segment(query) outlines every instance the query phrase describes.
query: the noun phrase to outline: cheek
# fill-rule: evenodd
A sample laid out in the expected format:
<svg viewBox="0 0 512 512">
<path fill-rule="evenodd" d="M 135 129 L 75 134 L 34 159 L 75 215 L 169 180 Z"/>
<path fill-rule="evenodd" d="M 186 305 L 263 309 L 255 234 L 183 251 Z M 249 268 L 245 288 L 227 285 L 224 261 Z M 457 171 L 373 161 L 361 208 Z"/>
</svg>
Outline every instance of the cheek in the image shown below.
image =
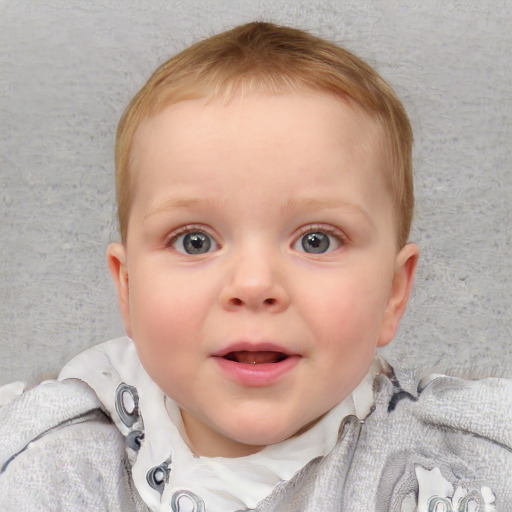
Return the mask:
<svg viewBox="0 0 512 512">
<path fill-rule="evenodd" d="M 179 286 L 167 287 L 161 282 L 151 290 L 143 293 L 140 289 L 133 300 L 132 328 L 133 332 L 133 339 L 140 361 L 148 374 L 166 394 L 176 399 L 174 393 L 183 391 L 183 383 L 188 388 L 190 384 L 190 378 L 196 371 L 198 353 L 201 354 L 201 323 L 197 300 L 193 301 L 190 295 L 181 291 Z"/>
<path fill-rule="evenodd" d="M 133 334 L 134 340 L 140 352 L 148 357 L 152 355 L 156 358 L 174 353 L 186 354 L 191 345 L 198 337 L 211 297 L 207 292 L 203 281 L 185 278 L 180 274 L 168 272 L 158 271 L 156 265 L 146 269 L 142 268 L 137 273 L 133 272 L 133 276 L 130 282 L 130 302 Z"/>
<path fill-rule="evenodd" d="M 385 309 L 385 293 L 376 291 L 375 275 L 367 279 L 364 273 L 352 272 L 348 277 L 336 279 L 331 279 L 325 283 L 325 293 L 319 293 L 304 310 L 303 314 L 315 340 L 315 356 L 319 365 L 320 375 L 330 376 L 325 382 L 321 394 L 334 404 L 342 400 L 356 387 L 367 372 L 375 354 Z"/>
<path fill-rule="evenodd" d="M 336 339 L 340 351 L 348 345 L 366 343 L 376 343 L 387 300 L 387 291 L 386 280 L 367 269 L 362 271 L 353 270 L 346 273 L 336 272 L 317 282 L 314 288 L 310 288 L 306 295 L 310 298 L 304 303 L 303 314 L 308 320 L 309 325 L 314 326 L 317 337 L 328 341 Z"/>
</svg>

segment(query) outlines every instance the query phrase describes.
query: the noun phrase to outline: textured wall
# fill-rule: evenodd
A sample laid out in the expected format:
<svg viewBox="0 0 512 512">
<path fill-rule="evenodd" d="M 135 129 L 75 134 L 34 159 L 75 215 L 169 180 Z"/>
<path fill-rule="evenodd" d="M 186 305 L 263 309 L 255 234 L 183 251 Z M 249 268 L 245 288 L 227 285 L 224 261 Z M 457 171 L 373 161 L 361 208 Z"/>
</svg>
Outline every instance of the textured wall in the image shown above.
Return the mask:
<svg viewBox="0 0 512 512">
<path fill-rule="evenodd" d="M 123 333 L 105 263 L 104 250 L 113 236 L 113 143 L 115 126 L 124 106 L 160 61 L 200 38 L 256 18 L 300 26 L 342 43 L 371 62 L 394 86 L 410 112 L 416 135 L 417 214 L 412 237 L 420 246 L 422 256 L 414 296 L 398 337 L 385 354 L 410 366 L 471 364 L 476 366 L 503 364 L 512 370 L 512 158 L 511 154 L 512 98 L 512 0 L 389 1 L 351 0 L 186 0 L 54 0 L 27 2 L 0 1 L 0 384 L 17 378 L 32 380 L 52 376 L 65 361 L 85 347 Z"/>
</svg>

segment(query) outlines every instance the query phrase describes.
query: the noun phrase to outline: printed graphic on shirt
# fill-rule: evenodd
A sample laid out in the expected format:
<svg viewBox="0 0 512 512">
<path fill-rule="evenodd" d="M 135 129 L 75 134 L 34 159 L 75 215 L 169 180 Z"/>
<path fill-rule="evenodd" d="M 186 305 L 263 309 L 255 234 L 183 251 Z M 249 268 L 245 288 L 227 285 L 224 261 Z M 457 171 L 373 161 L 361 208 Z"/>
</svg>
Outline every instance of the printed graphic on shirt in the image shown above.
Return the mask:
<svg viewBox="0 0 512 512">
<path fill-rule="evenodd" d="M 439 468 L 435 468 L 428 470 L 420 466 L 416 466 L 415 471 L 418 483 L 418 496 L 417 505 L 413 512 L 495 512 L 495 497 L 492 491 L 489 487 L 483 487 L 479 490 L 468 490 L 461 486 L 454 486 L 444 478 Z M 405 508 L 401 509 L 405 512 Z"/>
</svg>

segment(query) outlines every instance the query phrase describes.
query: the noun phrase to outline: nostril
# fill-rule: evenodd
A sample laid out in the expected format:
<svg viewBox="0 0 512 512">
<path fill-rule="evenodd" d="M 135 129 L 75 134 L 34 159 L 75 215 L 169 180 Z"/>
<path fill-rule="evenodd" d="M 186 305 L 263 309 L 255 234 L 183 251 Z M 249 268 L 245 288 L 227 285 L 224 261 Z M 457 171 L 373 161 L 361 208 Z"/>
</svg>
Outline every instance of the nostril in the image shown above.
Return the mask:
<svg viewBox="0 0 512 512">
<path fill-rule="evenodd" d="M 242 306 L 244 305 L 244 301 L 239 298 L 235 297 L 233 297 L 230 301 L 233 306 Z M 278 301 L 274 298 L 268 298 L 263 301 L 263 305 L 270 306 L 274 306 L 277 302 Z"/>
</svg>

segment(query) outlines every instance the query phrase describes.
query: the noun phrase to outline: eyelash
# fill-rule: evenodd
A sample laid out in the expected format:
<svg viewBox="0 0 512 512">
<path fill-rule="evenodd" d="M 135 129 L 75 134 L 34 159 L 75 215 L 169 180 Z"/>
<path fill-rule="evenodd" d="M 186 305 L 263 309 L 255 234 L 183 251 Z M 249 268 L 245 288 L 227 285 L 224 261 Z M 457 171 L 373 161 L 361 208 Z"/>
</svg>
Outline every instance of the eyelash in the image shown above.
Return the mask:
<svg viewBox="0 0 512 512">
<path fill-rule="evenodd" d="M 202 225 L 187 225 L 182 227 L 181 227 L 171 233 L 166 239 L 164 245 L 167 248 L 172 248 L 172 247 L 180 237 L 189 233 L 197 232 L 201 232 L 206 234 L 211 237 L 220 249 L 221 245 L 217 240 L 217 238 L 210 233 L 209 229 Z"/>
<path fill-rule="evenodd" d="M 298 239 L 309 233 L 320 232 L 324 233 L 333 237 L 341 243 L 346 243 L 347 239 L 345 235 L 338 229 L 330 226 L 312 224 L 303 227 L 299 230 L 299 234 L 297 235 L 296 239 Z"/>
</svg>

